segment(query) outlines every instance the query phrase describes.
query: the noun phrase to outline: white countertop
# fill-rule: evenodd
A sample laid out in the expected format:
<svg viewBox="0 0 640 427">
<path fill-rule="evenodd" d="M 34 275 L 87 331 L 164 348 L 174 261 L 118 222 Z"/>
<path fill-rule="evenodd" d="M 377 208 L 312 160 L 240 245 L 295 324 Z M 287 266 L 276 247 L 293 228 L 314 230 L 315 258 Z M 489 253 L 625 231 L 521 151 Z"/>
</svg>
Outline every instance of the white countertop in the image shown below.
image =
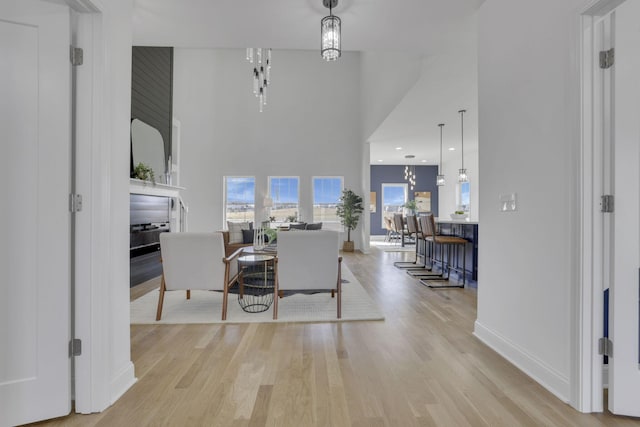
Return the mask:
<svg viewBox="0 0 640 427">
<path fill-rule="evenodd" d="M 444 218 L 435 218 L 436 223 L 440 223 L 459 224 L 467 224 L 478 225 L 480 221 L 476 220 L 470 220 L 469 218 L 465 219 L 456 219 L 446 218 L 442 217 Z"/>
</svg>

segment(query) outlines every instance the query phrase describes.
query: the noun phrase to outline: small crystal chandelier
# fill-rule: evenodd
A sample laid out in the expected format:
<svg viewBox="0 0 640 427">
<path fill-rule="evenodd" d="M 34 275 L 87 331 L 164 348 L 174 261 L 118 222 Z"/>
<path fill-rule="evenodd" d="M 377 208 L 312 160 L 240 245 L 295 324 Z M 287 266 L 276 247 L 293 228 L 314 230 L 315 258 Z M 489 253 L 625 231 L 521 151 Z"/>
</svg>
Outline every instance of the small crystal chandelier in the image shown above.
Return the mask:
<svg viewBox="0 0 640 427">
<path fill-rule="evenodd" d="M 246 59 L 253 65 L 253 92 L 259 101 L 259 108 L 260 112 L 263 112 L 263 108 L 267 103 L 267 88 L 270 84 L 271 54 L 271 48 L 246 48 Z"/>
<path fill-rule="evenodd" d="M 324 6 L 330 9 L 330 15 L 325 17 L 321 20 L 321 54 L 324 59 L 328 61 L 336 61 L 341 55 L 341 22 L 340 18 L 332 14 L 332 8 L 337 6 L 339 0 L 322 0 Z"/>
<path fill-rule="evenodd" d="M 459 170 L 458 181 L 460 183 L 468 182 L 468 178 L 466 169 L 464 167 L 464 114 L 467 110 L 459 110 L 461 117 L 461 160 L 462 158 L 461 167 Z"/>
<path fill-rule="evenodd" d="M 416 181 L 415 166 L 413 165 L 406 165 L 404 171 L 404 177 L 405 181 L 408 181 L 411 190 L 415 189 Z M 408 159 L 412 159 L 416 157 L 413 155 L 406 155 L 405 158 Z"/>
<path fill-rule="evenodd" d="M 444 124 L 437 124 L 440 128 L 440 160 L 436 182 L 437 187 L 438 186 L 444 186 L 445 184 L 445 177 L 443 173 L 442 175 L 442 136 Z"/>
</svg>

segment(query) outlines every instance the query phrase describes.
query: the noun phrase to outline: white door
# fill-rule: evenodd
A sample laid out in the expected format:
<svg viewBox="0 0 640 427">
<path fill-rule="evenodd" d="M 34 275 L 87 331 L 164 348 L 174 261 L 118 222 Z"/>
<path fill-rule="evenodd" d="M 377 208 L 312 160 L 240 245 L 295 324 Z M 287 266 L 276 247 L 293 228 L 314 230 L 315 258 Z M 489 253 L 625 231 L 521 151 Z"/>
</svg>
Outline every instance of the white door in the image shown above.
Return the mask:
<svg viewBox="0 0 640 427">
<path fill-rule="evenodd" d="M 640 2 L 633 0 L 625 2 L 615 10 L 613 17 L 613 44 L 615 48 L 615 62 L 612 68 L 613 106 L 614 164 L 615 211 L 613 215 L 613 273 L 610 298 L 610 338 L 613 343 L 613 353 L 609 360 L 609 408 L 612 413 L 640 417 L 640 255 L 640 19 Z"/>
<path fill-rule="evenodd" d="M 0 5 L 0 223 L 3 229 L 0 246 L 0 425 L 15 425 L 64 415 L 70 413 L 70 362 L 68 345 L 70 336 L 70 220 L 68 196 L 70 185 L 70 23 L 68 7 L 50 2 L 34 0 L 1 0 Z"/>
</svg>

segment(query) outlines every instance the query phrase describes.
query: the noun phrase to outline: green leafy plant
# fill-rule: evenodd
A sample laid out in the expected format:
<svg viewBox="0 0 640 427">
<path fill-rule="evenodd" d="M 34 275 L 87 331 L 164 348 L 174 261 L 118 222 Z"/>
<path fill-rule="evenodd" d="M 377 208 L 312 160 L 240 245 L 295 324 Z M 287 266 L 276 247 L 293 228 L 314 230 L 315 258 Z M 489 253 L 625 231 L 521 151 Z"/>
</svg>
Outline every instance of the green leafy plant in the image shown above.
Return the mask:
<svg viewBox="0 0 640 427">
<path fill-rule="evenodd" d="M 274 222 L 276 221 L 276 217 L 274 216 L 269 216 L 269 220 L 270 222 Z"/>
<path fill-rule="evenodd" d="M 415 199 L 411 199 L 413 200 L 409 200 L 402 206 L 405 208 L 415 213 L 417 209 L 417 205 Z"/>
<path fill-rule="evenodd" d="M 140 161 L 135 167 L 133 172 L 133 176 L 138 179 L 155 183 L 155 177 L 153 169 Z"/>
<path fill-rule="evenodd" d="M 363 201 L 362 197 L 358 195 L 349 189 L 345 189 L 337 206 L 337 215 L 341 220 L 341 224 L 347 228 L 347 241 L 350 242 L 350 232 L 357 227 L 360 216 L 364 209 L 362 205 Z"/>
<path fill-rule="evenodd" d="M 268 228 L 263 230 L 264 234 L 267 236 L 269 244 L 270 243 L 272 243 L 276 241 L 277 235 L 277 231 L 276 229 Z"/>
<path fill-rule="evenodd" d="M 287 215 L 285 222 L 297 222 L 297 215 L 289 215 L 288 217 Z"/>
<path fill-rule="evenodd" d="M 454 213 L 457 215 L 464 215 L 465 213 L 465 211 L 461 210 L 456 210 Z"/>
</svg>

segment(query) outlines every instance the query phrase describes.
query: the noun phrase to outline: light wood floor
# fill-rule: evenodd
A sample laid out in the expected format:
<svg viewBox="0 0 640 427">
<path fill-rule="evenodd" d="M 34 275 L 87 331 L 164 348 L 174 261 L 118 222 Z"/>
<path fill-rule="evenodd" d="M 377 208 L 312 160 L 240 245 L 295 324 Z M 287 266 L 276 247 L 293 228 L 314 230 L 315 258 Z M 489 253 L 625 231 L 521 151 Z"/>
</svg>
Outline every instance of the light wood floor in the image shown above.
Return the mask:
<svg viewBox="0 0 640 427">
<path fill-rule="evenodd" d="M 75 415 L 39 424 L 79 426 L 367 426 L 638 426 L 639 421 L 607 414 L 584 415 L 563 403 L 471 335 L 476 315 L 476 293 L 474 289 L 432 290 L 421 285 L 404 272 L 393 267 L 393 261 L 411 257 L 413 253 L 386 253 L 372 248 L 372 254 L 344 254 L 345 262 L 382 309 L 386 317 L 385 321 L 304 324 L 138 325 L 131 327 L 132 358 L 139 381 L 118 401 L 103 413 L 92 415 Z M 157 285 L 157 281 L 132 289 L 132 297 Z"/>
</svg>

